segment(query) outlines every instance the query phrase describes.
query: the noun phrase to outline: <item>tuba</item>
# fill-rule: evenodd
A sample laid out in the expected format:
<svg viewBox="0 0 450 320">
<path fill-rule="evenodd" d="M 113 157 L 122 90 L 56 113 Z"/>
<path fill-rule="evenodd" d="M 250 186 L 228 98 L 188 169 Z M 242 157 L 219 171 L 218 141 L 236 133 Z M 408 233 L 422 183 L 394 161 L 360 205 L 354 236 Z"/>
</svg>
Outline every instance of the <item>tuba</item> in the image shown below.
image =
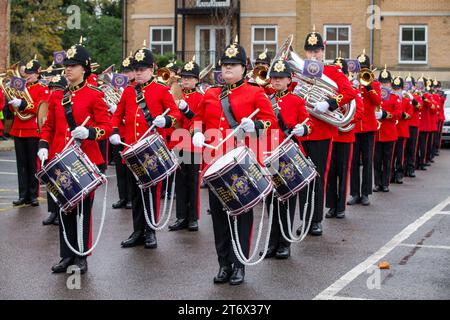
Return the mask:
<svg viewBox="0 0 450 320">
<path fill-rule="evenodd" d="M 21 78 L 19 70 L 19 65 L 16 63 L 9 67 L 4 74 L 0 74 L 0 87 L 3 91 L 5 95 L 6 100 L 9 101 L 13 100 L 15 98 L 20 99 L 26 101 L 28 105 L 33 105 L 33 101 L 26 87 L 23 91 L 18 90 L 10 86 L 11 78 L 14 76 Z M 21 120 L 26 121 L 36 116 L 31 113 L 28 114 L 20 112 L 19 110 L 15 109 L 15 113 Z"/>
<path fill-rule="evenodd" d="M 343 132 L 347 132 L 353 129 L 354 124 L 350 124 L 354 117 L 356 110 L 356 105 L 354 101 L 343 106 L 334 111 L 327 111 L 322 114 L 314 112 L 313 103 L 320 102 L 331 98 L 335 98 L 338 94 L 336 83 L 324 74 L 319 78 L 311 78 L 307 77 L 302 74 L 304 65 L 304 61 L 292 50 L 293 35 L 291 33 L 280 48 L 275 57 L 270 68 L 282 57 L 289 64 L 293 71 L 293 80 L 299 83 L 293 92 L 305 100 L 307 110 L 311 115 L 336 127 Z"/>
<path fill-rule="evenodd" d="M 104 99 L 110 110 L 114 110 L 120 101 L 123 92 L 123 88 L 117 88 L 112 85 L 112 82 L 114 65 L 112 65 L 107 68 L 99 75 L 97 81 L 98 87 L 104 94 Z"/>
</svg>

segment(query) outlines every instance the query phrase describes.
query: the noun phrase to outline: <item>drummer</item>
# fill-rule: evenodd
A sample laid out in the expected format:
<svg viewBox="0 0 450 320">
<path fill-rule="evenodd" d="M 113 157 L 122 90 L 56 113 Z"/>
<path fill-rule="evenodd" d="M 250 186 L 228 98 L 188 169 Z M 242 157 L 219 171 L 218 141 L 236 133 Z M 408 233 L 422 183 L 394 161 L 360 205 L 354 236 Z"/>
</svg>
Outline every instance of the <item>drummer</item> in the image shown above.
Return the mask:
<svg viewBox="0 0 450 320">
<path fill-rule="evenodd" d="M 193 119 L 193 143 L 195 147 L 202 147 L 206 138 L 202 132 L 203 126 L 205 131 L 216 132 L 216 137 L 208 137 L 208 143 L 215 141 L 223 141 L 227 134 L 239 124 L 245 133 L 265 134 L 270 129 L 278 130 L 275 116 L 270 103 L 262 88 L 248 84 L 243 80 L 246 73 L 246 54 L 244 48 L 235 41 L 224 50 L 221 59 L 221 70 L 225 85 L 221 87 L 210 88 L 205 94 Z M 227 216 L 221 203 L 210 189 L 209 194 L 209 202 L 219 266 L 219 272 L 214 278 L 214 283 L 224 283 L 228 282 L 232 285 L 239 285 L 244 281 L 245 271 L 244 265 L 238 261 L 233 251 Z M 251 233 L 253 221 L 253 210 L 238 216 L 239 239 L 243 252 L 248 256 L 251 240 Z M 254 120 L 247 117 L 254 112 L 256 108 L 260 109 Z"/>
<path fill-rule="evenodd" d="M 67 52 L 64 62 L 65 70 L 65 76 L 69 85 L 64 91 L 57 91 L 49 102 L 47 119 L 42 129 L 40 138 L 38 156 L 41 161 L 54 158 L 55 153 L 60 153 L 72 137 L 77 143 L 81 143 L 81 149 L 90 160 L 97 165 L 104 163 L 97 141 L 106 139 L 111 134 L 112 130 L 108 113 L 108 108 L 104 100 L 104 94 L 97 88 L 87 84 L 86 79 L 91 73 L 91 58 L 85 46 L 78 44 L 72 46 Z M 79 252 L 84 249 L 78 245 L 81 241 L 86 247 L 90 246 L 91 214 L 95 192 L 91 192 L 73 211 L 66 214 L 59 214 L 63 221 L 59 224 L 60 236 L 60 251 L 61 261 L 51 268 L 54 273 L 64 273 L 70 265 L 74 264 L 78 266 L 82 274 L 88 270 L 87 255 L 82 256 L 72 250 L 65 241 L 63 233 L 63 222 L 70 246 Z M 78 214 L 83 217 L 83 239 L 77 239 Z M 85 125 L 81 126 L 87 117 L 91 117 Z"/>
<path fill-rule="evenodd" d="M 312 132 L 312 123 L 306 109 L 304 100 L 290 91 L 289 87 L 292 81 L 292 71 L 289 65 L 281 59 L 273 64 L 269 74 L 271 81 L 273 87 L 276 91 L 270 98 L 274 112 L 277 117 L 279 126 L 282 132 L 282 138 L 287 138 L 292 132 L 294 141 L 298 144 L 297 137 L 306 136 Z M 296 208 L 296 196 L 292 196 L 286 202 L 280 202 L 276 199 L 274 205 L 273 217 L 269 245 L 265 258 L 287 259 L 290 255 L 290 242 L 283 237 L 280 228 L 278 217 L 278 208 L 280 208 L 280 214 L 284 232 L 288 233 L 287 220 L 288 202 L 289 204 L 289 213 L 290 221 L 293 222 Z M 271 200 L 265 203 L 270 209 Z M 307 118 L 309 120 L 304 123 Z"/>
<path fill-rule="evenodd" d="M 136 85 L 127 87 L 124 91 L 116 111 L 113 116 L 112 122 L 114 130 L 114 134 L 110 137 L 110 141 L 113 145 L 117 145 L 121 143 L 121 138 L 119 134 L 119 127 L 125 119 L 125 143 L 130 145 L 138 141 L 149 128 L 152 124 L 158 127 L 157 131 L 162 137 L 166 137 L 165 129 L 174 127 L 180 121 L 181 115 L 169 90 L 170 88 L 163 83 L 158 82 L 154 75 L 154 61 L 153 56 L 150 50 L 144 47 L 136 51 L 132 63 L 132 67 L 135 72 L 135 77 Z M 157 242 L 155 231 L 146 224 L 146 220 L 144 214 L 144 209 L 141 191 L 134 176 L 134 180 L 131 184 L 132 211 L 133 217 L 133 232 L 126 240 L 122 241 L 121 246 L 126 248 L 144 244 L 145 248 L 152 249 L 157 247 Z M 158 219 L 159 206 L 161 190 L 161 182 L 154 186 L 150 187 L 152 197 L 153 211 Z M 143 193 L 147 213 L 150 213 L 150 199 L 148 193 Z M 171 109 L 166 116 L 160 115 L 167 109 Z M 139 100 L 139 104 L 135 101 Z"/>
</svg>

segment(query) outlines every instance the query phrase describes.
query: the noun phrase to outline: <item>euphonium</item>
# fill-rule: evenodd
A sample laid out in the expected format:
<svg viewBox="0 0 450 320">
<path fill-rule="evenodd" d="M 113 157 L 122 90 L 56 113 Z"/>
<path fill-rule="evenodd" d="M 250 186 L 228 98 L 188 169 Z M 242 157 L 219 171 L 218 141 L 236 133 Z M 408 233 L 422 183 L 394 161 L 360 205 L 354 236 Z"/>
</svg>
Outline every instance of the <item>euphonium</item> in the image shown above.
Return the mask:
<svg viewBox="0 0 450 320">
<path fill-rule="evenodd" d="M 359 83 L 364 86 L 367 86 L 371 84 L 375 78 L 373 71 L 367 68 L 362 68 L 359 73 L 358 78 Z"/>
<path fill-rule="evenodd" d="M 100 74 L 97 80 L 98 84 L 98 88 L 104 93 L 104 99 L 110 110 L 114 110 L 120 101 L 123 92 L 123 88 L 117 88 L 112 85 L 112 72 L 106 72 L 108 71 L 112 71 L 112 65 L 103 72 L 105 73 Z"/>
<path fill-rule="evenodd" d="M 304 65 L 304 61 L 292 50 L 293 35 L 290 35 L 280 48 L 272 62 L 274 63 L 282 58 L 288 63 L 293 71 L 293 81 L 297 81 L 298 84 L 294 92 L 305 100 L 307 109 L 310 114 L 319 119 L 339 128 L 342 132 L 350 131 L 355 125 L 350 123 L 353 119 L 356 109 L 356 105 L 354 101 L 343 106 L 333 111 L 327 111 L 324 113 L 315 113 L 313 104 L 319 102 L 327 100 L 331 98 L 336 98 L 338 94 L 336 83 L 324 74 L 319 78 L 312 78 L 306 77 L 302 74 Z"/>
<path fill-rule="evenodd" d="M 0 87 L 3 91 L 5 95 L 7 101 L 11 101 L 15 98 L 20 99 L 26 101 L 28 105 L 33 105 L 33 101 L 26 87 L 23 92 L 14 88 L 10 87 L 10 82 L 12 77 L 15 76 L 21 78 L 18 64 L 14 64 L 7 69 L 6 73 L 2 76 L 0 76 Z M 30 112 L 29 114 L 23 113 L 16 109 L 15 112 L 18 117 L 22 120 L 28 120 L 36 116 Z"/>
</svg>

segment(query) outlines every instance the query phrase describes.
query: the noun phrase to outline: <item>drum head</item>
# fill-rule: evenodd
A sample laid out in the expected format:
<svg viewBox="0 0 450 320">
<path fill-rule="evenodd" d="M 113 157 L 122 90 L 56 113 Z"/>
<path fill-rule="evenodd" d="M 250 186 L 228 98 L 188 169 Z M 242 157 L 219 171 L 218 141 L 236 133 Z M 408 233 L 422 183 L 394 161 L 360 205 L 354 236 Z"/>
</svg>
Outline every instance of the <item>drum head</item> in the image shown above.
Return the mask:
<svg viewBox="0 0 450 320">
<path fill-rule="evenodd" d="M 213 175 L 219 171 L 232 162 L 233 158 L 237 158 L 246 148 L 245 146 L 241 146 L 229 152 L 216 160 L 206 171 L 203 177 L 207 177 Z"/>
<path fill-rule="evenodd" d="M 129 148 L 122 153 L 122 156 L 126 157 L 127 155 L 134 154 L 134 152 L 140 148 L 144 145 L 153 143 L 156 139 L 158 139 L 159 136 L 160 135 L 155 133 L 150 135 L 145 138 L 134 144 Z"/>
</svg>

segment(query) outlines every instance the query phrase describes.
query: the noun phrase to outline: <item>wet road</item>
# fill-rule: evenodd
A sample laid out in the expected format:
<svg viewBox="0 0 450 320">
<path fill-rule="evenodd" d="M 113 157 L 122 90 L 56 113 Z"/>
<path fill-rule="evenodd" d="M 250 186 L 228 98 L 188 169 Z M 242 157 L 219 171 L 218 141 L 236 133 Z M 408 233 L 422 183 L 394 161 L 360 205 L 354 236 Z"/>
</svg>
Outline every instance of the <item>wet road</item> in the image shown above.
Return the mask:
<svg viewBox="0 0 450 320">
<path fill-rule="evenodd" d="M 418 171 L 416 179 L 406 178 L 404 185 L 392 185 L 389 193 L 374 194 L 368 207 L 348 207 L 346 219 L 326 219 L 323 224 L 325 234 L 321 237 L 307 237 L 303 243 L 293 245 L 291 258 L 287 260 L 266 260 L 254 267 L 247 267 L 245 282 L 241 286 L 215 285 L 212 280 L 218 269 L 215 252 L 211 219 L 207 213 L 207 191 L 202 189 L 202 212 L 199 232 L 178 231 L 173 233 L 166 230 L 157 232 L 158 249 L 148 251 L 142 247 L 122 249 L 119 243 L 132 232 L 131 209 L 112 210 L 110 205 L 118 199 L 113 167 L 109 167 L 108 208 L 103 233 L 98 246 L 89 260 L 89 272 L 81 277 L 80 289 L 68 289 L 67 284 L 70 274 L 52 274 L 50 268 L 59 258 L 58 230 L 56 226 L 42 226 L 41 221 L 47 216 L 46 203 L 42 197 L 40 207 L 12 207 L 11 202 L 17 198 L 17 178 L 14 152 L 0 152 L 0 299 L 387 299 L 450 299 L 450 150 L 444 149 L 428 171 Z M 104 188 L 97 190 L 94 211 L 94 239 L 98 230 Z M 373 268 L 379 261 L 388 261 L 392 267 L 387 270 Z"/>
</svg>

